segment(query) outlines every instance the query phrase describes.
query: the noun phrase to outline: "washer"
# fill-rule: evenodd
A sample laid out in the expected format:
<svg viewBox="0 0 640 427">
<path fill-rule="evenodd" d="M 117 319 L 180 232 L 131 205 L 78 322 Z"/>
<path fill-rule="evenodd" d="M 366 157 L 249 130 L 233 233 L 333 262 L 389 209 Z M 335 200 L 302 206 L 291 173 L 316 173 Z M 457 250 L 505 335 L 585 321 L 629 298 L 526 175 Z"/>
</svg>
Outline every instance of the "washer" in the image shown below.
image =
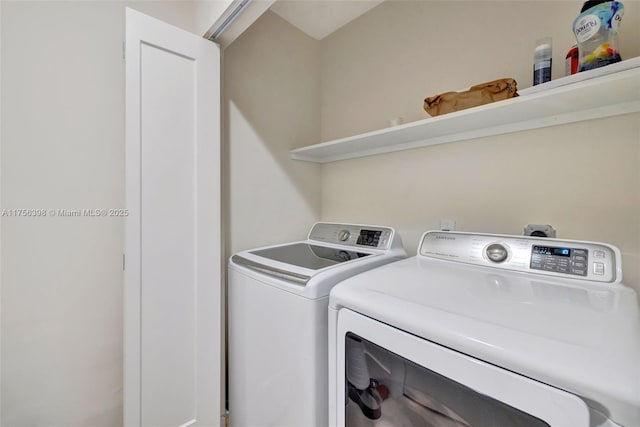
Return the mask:
<svg viewBox="0 0 640 427">
<path fill-rule="evenodd" d="M 317 223 L 312 227 L 307 240 L 244 251 L 232 256 L 229 263 L 228 301 L 229 347 L 229 418 L 231 426 L 242 427 L 272 426 L 285 427 L 326 427 L 328 422 L 327 312 L 329 291 L 338 282 L 354 275 L 406 257 L 400 237 L 389 227 L 328 223 Z"/>
<path fill-rule="evenodd" d="M 619 249 L 599 243 L 513 236 L 436 231 L 424 233 L 416 257 L 408 258 L 346 280 L 331 290 L 329 313 L 330 348 L 330 426 L 555 426 L 579 427 L 640 425 L 640 319 L 636 292 L 621 283 L 622 272 Z"/>
</svg>

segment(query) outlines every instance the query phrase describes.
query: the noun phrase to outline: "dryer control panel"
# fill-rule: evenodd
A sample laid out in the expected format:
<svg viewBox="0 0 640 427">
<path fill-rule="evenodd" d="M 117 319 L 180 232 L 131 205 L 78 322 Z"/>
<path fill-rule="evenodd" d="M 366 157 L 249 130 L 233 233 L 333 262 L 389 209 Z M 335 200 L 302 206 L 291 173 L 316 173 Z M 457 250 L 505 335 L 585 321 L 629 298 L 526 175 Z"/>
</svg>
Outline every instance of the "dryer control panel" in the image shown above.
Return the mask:
<svg viewBox="0 0 640 427">
<path fill-rule="evenodd" d="M 575 278 L 601 282 L 620 283 L 622 274 L 620 251 L 614 246 L 601 243 L 543 238 L 502 235 L 433 231 L 424 233 L 418 253 L 419 256 L 434 258 L 538 274 Z"/>
<path fill-rule="evenodd" d="M 318 242 L 355 247 L 377 249 L 390 249 L 395 241 L 395 234 L 393 229 L 385 227 L 349 224 L 327 223 L 318 223 L 314 225 L 309 234 L 309 240 L 319 241 Z"/>
</svg>

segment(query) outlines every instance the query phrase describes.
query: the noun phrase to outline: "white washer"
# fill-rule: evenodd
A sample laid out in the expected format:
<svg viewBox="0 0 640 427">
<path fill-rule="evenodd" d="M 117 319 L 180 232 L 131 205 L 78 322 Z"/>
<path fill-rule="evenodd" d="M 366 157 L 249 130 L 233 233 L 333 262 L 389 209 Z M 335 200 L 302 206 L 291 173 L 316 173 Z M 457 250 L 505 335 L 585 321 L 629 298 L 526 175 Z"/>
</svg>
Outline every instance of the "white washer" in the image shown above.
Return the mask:
<svg viewBox="0 0 640 427">
<path fill-rule="evenodd" d="M 416 257 L 408 258 L 344 281 L 331 291 L 329 313 L 330 347 L 330 426 L 408 426 L 441 425 L 462 427 L 475 426 L 565 426 L 569 427 L 640 426 L 640 323 L 637 294 L 621 282 L 620 250 L 612 246 L 598 243 L 551 239 L 437 231 L 424 234 Z"/>
<path fill-rule="evenodd" d="M 229 421 L 235 427 L 277 426 L 282 427 L 326 427 L 328 422 L 327 312 L 329 291 L 338 282 L 359 273 L 406 257 L 401 240 L 392 228 L 386 227 L 328 223 L 317 223 L 312 227 L 307 240 L 245 251 L 232 256 L 229 263 L 228 309 L 229 339 Z"/>
</svg>

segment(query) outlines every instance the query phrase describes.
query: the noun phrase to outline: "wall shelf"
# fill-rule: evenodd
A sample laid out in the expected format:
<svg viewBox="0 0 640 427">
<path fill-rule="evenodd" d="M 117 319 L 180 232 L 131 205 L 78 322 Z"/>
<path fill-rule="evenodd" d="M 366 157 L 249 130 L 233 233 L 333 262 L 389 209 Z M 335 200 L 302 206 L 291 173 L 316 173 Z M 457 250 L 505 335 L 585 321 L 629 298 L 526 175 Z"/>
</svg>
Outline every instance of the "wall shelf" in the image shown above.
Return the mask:
<svg viewBox="0 0 640 427">
<path fill-rule="evenodd" d="M 477 138 L 632 113 L 640 111 L 640 56 L 604 67 L 565 77 L 519 91 L 519 97 L 431 118 L 292 150 L 291 159 L 322 163 L 330 162 Z"/>
</svg>

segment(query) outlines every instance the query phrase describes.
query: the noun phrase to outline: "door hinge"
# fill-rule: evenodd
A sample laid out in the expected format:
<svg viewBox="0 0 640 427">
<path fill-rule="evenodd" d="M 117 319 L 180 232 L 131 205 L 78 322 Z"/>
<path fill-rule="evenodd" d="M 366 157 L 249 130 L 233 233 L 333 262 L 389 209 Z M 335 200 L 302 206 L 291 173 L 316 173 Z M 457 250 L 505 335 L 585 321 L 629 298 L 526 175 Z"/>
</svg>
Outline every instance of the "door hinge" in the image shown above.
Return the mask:
<svg viewBox="0 0 640 427">
<path fill-rule="evenodd" d="M 126 257 L 124 253 L 122 255 L 122 267 L 123 271 L 125 271 L 125 267 Z"/>
<path fill-rule="evenodd" d="M 126 42 L 123 41 L 122 44 L 122 57 L 125 61 L 126 59 Z"/>
</svg>

